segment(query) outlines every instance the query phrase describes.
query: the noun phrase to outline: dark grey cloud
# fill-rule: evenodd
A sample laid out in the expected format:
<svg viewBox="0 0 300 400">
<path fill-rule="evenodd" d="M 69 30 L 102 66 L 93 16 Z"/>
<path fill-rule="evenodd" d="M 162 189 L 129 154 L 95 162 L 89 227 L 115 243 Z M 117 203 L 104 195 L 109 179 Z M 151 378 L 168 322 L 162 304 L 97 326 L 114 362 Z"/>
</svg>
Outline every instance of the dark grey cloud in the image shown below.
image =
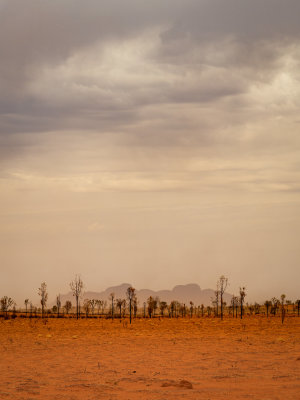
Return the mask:
<svg viewBox="0 0 300 400">
<path fill-rule="evenodd" d="M 84 2 L 77 0 L 41 1 L 1 0 L 0 5 L 0 133 L 4 135 L 23 132 L 45 132 L 55 130 L 80 129 L 104 131 L 123 131 L 135 125 L 139 126 L 144 119 L 146 127 L 163 126 L 170 122 L 170 113 L 165 113 L 158 122 L 154 115 L 145 112 L 154 105 L 199 104 L 199 108 L 208 106 L 218 108 L 221 100 L 231 99 L 239 109 L 249 108 L 249 102 L 243 98 L 253 84 L 272 80 L 281 67 L 285 54 L 298 42 L 300 34 L 298 19 L 300 12 L 300 2 L 295 0 L 244 1 L 234 0 L 186 0 L 146 1 L 134 0 L 88 1 Z M 159 29 L 155 47 L 144 56 L 144 79 L 135 81 L 127 77 L 111 78 L 106 70 L 94 77 L 83 74 L 85 67 L 93 66 L 93 61 L 90 56 L 94 51 L 99 53 L 94 65 L 101 67 L 105 61 L 103 51 L 120 43 L 140 38 L 149 30 L 148 39 L 155 28 Z M 81 65 L 76 65 L 76 58 L 69 68 L 77 70 L 78 74 L 61 76 L 61 67 L 81 53 Z M 207 138 L 207 121 L 200 123 L 197 137 Z M 177 133 L 164 135 L 160 132 L 163 142 L 178 138 Z M 31 89 L 39 79 L 43 84 L 39 90 Z M 180 128 L 184 127 L 187 118 L 182 114 Z M 51 72 L 46 81 L 43 74 L 45 69 Z M 147 141 L 144 134 L 145 144 L 153 141 L 153 135 Z M 158 75 L 151 79 L 153 71 Z M 137 72 L 141 74 L 142 64 Z M 141 143 L 143 134 L 137 140 Z M 232 123 L 240 118 L 235 116 Z M 90 57 L 85 65 L 85 57 Z M 138 51 L 142 50 L 142 43 Z"/>
</svg>

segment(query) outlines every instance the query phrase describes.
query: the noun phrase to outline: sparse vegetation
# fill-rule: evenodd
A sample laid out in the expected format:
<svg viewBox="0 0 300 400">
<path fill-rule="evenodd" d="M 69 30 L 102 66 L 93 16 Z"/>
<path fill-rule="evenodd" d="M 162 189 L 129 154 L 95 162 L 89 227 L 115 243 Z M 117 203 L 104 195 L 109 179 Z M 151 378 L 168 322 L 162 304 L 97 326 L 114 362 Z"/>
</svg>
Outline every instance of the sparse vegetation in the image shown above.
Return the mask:
<svg viewBox="0 0 300 400">
<path fill-rule="evenodd" d="M 72 307 L 72 305 L 71 301 L 68 301 L 68 299 L 65 303 L 64 307 L 67 314 L 68 315 Z"/>
<path fill-rule="evenodd" d="M 15 303 L 13 299 L 7 296 L 3 296 L 5 297 L 2 297 L 0 301 L 1 301 L 1 309 L 5 316 L 5 318 L 7 318 L 8 312 L 11 307 L 15 305 Z"/>
<path fill-rule="evenodd" d="M 219 279 L 217 287 L 218 287 L 218 290 L 220 298 L 221 317 L 222 321 L 223 319 L 223 315 L 224 299 L 223 301 L 224 294 L 228 284 L 228 278 L 225 278 L 225 277 L 223 274 Z"/>
<path fill-rule="evenodd" d="M 61 306 L 60 294 L 56 296 L 56 303 L 57 311 L 57 315 L 59 318 L 59 313 Z"/>
<path fill-rule="evenodd" d="M 300 300 L 294 301 L 286 300 L 286 294 L 280 295 L 280 300 L 275 297 L 261 304 L 257 302 L 251 303 L 245 303 L 246 291 L 245 287 L 240 287 L 238 297 L 233 295 L 228 305 L 224 299 L 224 295 L 228 296 L 225 292 L 228 285 L 228 279 L 222 275 L 217 282 L 217 288 L 212 299 L 213 307 L 204 304 L 198 305 L 191 300 L 189 301 L 189 305 L 174 300 L 169 303 L 164 300 L 160 300 L 157 296 L 151 296 L 139 306 L 138 299 L 134 287 L 129 287 L 124 294 L 127 298 L 128 304 L 122 296 L 116 299 L 114 292 L 109 295 L 109 302 L 103 299 L 85 299 L 82 306 L 82 313 L 80 310 L 80 303 L 79 299 L 82 297 L 83 283 L 80 276 L 76 275 L 74 280 L 69 284 L 76 301 L 76 309 L 72 311 L 72 304 L 70 300 L 66 300 L 64 306 L 62 306 L 60 294 L 56 296 L 55 303 L 48 309 L 46 308 L 48 299 L 47 284 L 43 282 L 38 291 L 41 307 L 37 308 L 26 298 L 24 302 L 25 308 L 25 316 L 21 310 L 16 308 L 16 304 L 10 297 L 6 296 L 2 297 L 1 302 L 2 317 L 9 318 L 15 318 L 19 315 L 35 318 L 39 317 L 46 318 L 44 316 L 61 318 L 66 317 L 76 317 L 77 319 L 84 314 L 88 318 L 102 318 L 102 317 L 114 319 L 118 315 L 120 319 L 128 317 L 131 325 L 133 318 L 154 318 L 158 316 L 161 318 L 183 318 L 188 317 L 192 318 L 217 317 L 224 318 L 229 316 L 237 318 L 239 313 L 241 320 L 246 316 L 261 316 L 272 317 L 280 316 L 283 324 L 286 317 L 293 316 L 299 316 L 300 312 Z"/>
<path fill-rule="evenodd" d="M 47 286 L 45 282 L 43 282 L 40 287 L 38 293 L 41 298 L 40 302 L 42 307 L 42 318 L 44 318 L 44 313 L 48 298 Z"/>
<path fill-rule="evenodd" d="M 27 315 L 27 310 L 29 302 L 29 299 L 25 299 L 24 303 L 25 305 L 26 313 Z"/>
<path fill-rule="evenodd" d="M 82 293 L 83 287 L 83 283 L 80 276 L 76 275 L 74 281 L 73 280 L 70 284 L 70 287 L 72 291 L 72 293 L 76 300 L 76 314 L 77 320 L 79 317 L 79 299 Z"/>
<path fill-rule="evenodd" d="M 111 306 L 111 315 L 113 321 L 114 318 L 114 302 L 115 294 L 113 293 L 110 294 Z"/>
<path fill-rule="evenodd" d="M 285 304 L 285 300 L 286 296 L 287 295 L 283 294 L 281 296 L 281 316 L 282 324 L 284 323 L 285 315 L 286 312 L 284 304 Z"/>
<path fill-rule="evenodd" d="M 135 289 L 133 287 L 129 287 L 127 290 L 127 296 L 129 303 L 129 307 L 130 321 L 130 325 L 132 321 L 132 304 L 135 298 Z"/>
<path fill-rule="evenodd" d="M 246 296 L 245 287 L 240 287 L 240 299 L 239 297 L 240 305 L 240 316 L 242 320 L 243 316 L 244 308 L 243 308 L 245 296 Z"/>
</svg>

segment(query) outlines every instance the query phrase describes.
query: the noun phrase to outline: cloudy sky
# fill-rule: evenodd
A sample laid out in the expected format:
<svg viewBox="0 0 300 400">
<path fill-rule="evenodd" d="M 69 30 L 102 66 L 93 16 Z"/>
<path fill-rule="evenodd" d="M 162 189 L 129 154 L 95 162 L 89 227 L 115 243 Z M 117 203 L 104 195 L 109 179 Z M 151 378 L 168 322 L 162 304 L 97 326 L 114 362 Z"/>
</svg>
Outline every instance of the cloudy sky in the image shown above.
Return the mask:
<svg viewBox="0 0 300 400">
<path fill-rule="evenodd" d="M 196 282 L 203 288 L 214 287 L 218 277 L 224 273 L 230 280 L 229 291 L 237 293 L 240 284 L 247 287 L 248 301 L 262 300 L 285 293 L 292 300 L 299 298 L 300 260 L 300 49 L 300 0 L 85 0 L 0 0 L 0 295 L 10 295 L 21 305 L 26 297 L 38 301 L 37 290 L 42 280 L 47 282 L 51 300 L 58 293 L 69 292 L 68 285 L 76 273 L 80 273 L 88 290 L 101 290 L 111 285 L 129 282 L 138 288 L 169 289 L 178 284 Z"/>
</svg>

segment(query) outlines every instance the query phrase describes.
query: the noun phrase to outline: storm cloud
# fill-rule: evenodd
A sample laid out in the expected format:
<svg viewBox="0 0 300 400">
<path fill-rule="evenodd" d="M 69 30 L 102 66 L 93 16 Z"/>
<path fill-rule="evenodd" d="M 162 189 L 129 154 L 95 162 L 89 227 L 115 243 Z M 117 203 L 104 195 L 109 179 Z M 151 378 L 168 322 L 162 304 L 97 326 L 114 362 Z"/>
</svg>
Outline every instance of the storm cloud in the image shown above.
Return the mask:
<svg viewBox="0 0 300 400">
<path fill-rule="evenodd" d="M 157 261 L 157 269 L 178 261 L 175 277 L 183 279 L 180 267 L 186 257 L 190 264 L 191 278 L 197 280 L 197 259 L 211 265 L 213 273 L 223 273 L 220 263 L 229 274 L 239 271 L 237 264 L 256 262 L 266 268 L 266 279 L 274 264 L 279 275 L 279 260 L 286 262 L 292 277 L 296 275 L 296 261 L 300 254 L 292 239 L 299 230 L 300 153 L 299 122 L 300 96 L 300 4 L 298 0 L 226 0 L 166 0 L 162 1 L 120 0 L 58 0 L 0 0 L 0 182 L 3 225 L 0 234 L 10 238 L 8 249 L 13 249 L 20 235 L 33 235 L 29 246 L 40 248 L 35 257 L 19 243 L 27 257 L 26 265 L 41 263 L 43 249 L 52 254 L 45 242 L 57 232 L 57 249 L 61 232 L 68 232 L 78 253 L 72 260 L 65 256 L 64 260 L 70 272 L 75 259 L 84 259 L 84 248 L 80 248 L 84 235 L 104 235 L 106 244 L 102 261 L 113 267 L 121 260 L 110 255 L 115 238 L 124 240 L 119 252 L 124 254 L 125 265 L 134 276 L 141 261 L 148 267 Z M 273 253 L 271 232 L 277 225 L 291 240 L 280 241 L 280 233 L 274 234 L 274 243 L 285 243 Z M 226 237 L 227 248 L 221 245 L 224 226 L 231 227 L 230 214 L 237 228 Z M 3 262 L 17 269 L 20 261 L 5 250 Z M 118 215 L 129 230 L 134 226 L 131 239 L 125 237 L 114 215 Z M 262 241 L 268 242 L 265 253 L 258 243 L 253 221 L 257 221 Z M 131 261 L 132 249 L 144 234 L 145 239 L 138 255 Z M 155 238 L 158 229 L 164 231 L 165 249 L 158 244 Z M 102 259 L 94 248 L 88 261 L 94 266 Z M 195 238 L 198 234 L 204 240 L 203 252 L 199 255 Z M 171 256 L 173 240 L 178 248 L 185 243 L 178 257 Z M 113 274 L 106 273 L 107 284 L 120 283 Z M 178 228 L 179 224 L 191 240 L 187 245 Z M 148 274 L 136 279 L 139 284 L 151 280 Z M 99 196 L 103 196 L 103 215 L 98 208 Z M 237 260 L 231 260 L 230 251 L 238 253 Z M 216 248 L 220 258 L 209 255 Z M 153 259 L 153 247 L 158 251 L 157 259 Z M 135 281 L 124 273 L 124 281 Z M 73 205 L 74 213 L 68 213 L 69 204 Z M 240 279 L 252 279 L 245 273 Z M 214 226 L 215 240 L 209 227 Z M 53 204 L 53 218 L 48 213 Z M 132 210 L 138 210 L 131 221 Z M 149 229 L 143 230 L 143 219 Z M 39 233 L 44 243 L 35 237 Z M 33 210 L 42 216 L 40 221 Z M 234 243 L 241 243 L 238 251 Z"/>
</svg>

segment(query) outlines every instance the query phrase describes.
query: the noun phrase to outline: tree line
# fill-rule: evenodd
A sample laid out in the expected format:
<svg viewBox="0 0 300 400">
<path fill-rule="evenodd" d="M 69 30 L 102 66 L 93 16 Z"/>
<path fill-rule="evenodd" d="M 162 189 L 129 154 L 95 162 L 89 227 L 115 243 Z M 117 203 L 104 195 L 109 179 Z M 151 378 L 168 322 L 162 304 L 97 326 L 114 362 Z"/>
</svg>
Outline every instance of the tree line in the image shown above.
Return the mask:
<svg viewBox="0 0 300 400">
<path fill-rule="evenodd" d="M 293 303 L 286 299 L 286 295 L 282 294 L 279 300 L 275 297 L 262 303 L 245 304 L 246 288 L 243 286 L 239 288 L 239 292 L 237 296 L 233 295 L 229 305 L 224 301 L 224 297 L 228 284 L 228 279 L 223 275 L 218 279 L 214 296 L 211 300 L 211 306 L 204 306 L 203 304 L 196 306 L 191 300 L 188 305 L 174 300 L 169 303 L 158 298 L 150 296 L 139 308 L 136 294 L 136 290 L 132 287 L 128 287 L 124 298 L 116 298 L 115 293 L 110 294 L 108 301 L 97 299 L 84 299 L 81 305 L 84 285 L 80 276 L 76 275 L 73 281 L 70 282 L 70 288 L 75 301 L 74 306 L 69 299 L 62 306 L 60 294 L 56 295 L 56 303 L 51 309 L 47 308 L 48 294 L 46 282 L 42 282 L 38 291 L 41 307 L 37 308 L 26 298 L 24 302 L 25 308 L 25 316 L 33 317 L 58 316 L 56 317 L 72 316 L 78 319 L 82 317 L 93 317 L 100 316 L 113 319 L 116 318 L 124 318 L 128 316 L 131 324 L 133 318 L 142 317 L 146 318 L 163 317 L 175 318 L 182 317 L 218 317 L 223 321 L 224 315 L 242 319 L 246 313 L 250 315 L 266 314 L 267 318 L 271 315 L 275 316 L 280 314 L 283 323 L 286 315 L 291 308 L 299 317 L 300 313 L 300 299 Z M 22 310 L 17 311 L 15 301 L 7 296 L 3 296 L 0 300 L 2 315 L 7 319 L 9 315 L 15 318 Z"/>
</svg>

